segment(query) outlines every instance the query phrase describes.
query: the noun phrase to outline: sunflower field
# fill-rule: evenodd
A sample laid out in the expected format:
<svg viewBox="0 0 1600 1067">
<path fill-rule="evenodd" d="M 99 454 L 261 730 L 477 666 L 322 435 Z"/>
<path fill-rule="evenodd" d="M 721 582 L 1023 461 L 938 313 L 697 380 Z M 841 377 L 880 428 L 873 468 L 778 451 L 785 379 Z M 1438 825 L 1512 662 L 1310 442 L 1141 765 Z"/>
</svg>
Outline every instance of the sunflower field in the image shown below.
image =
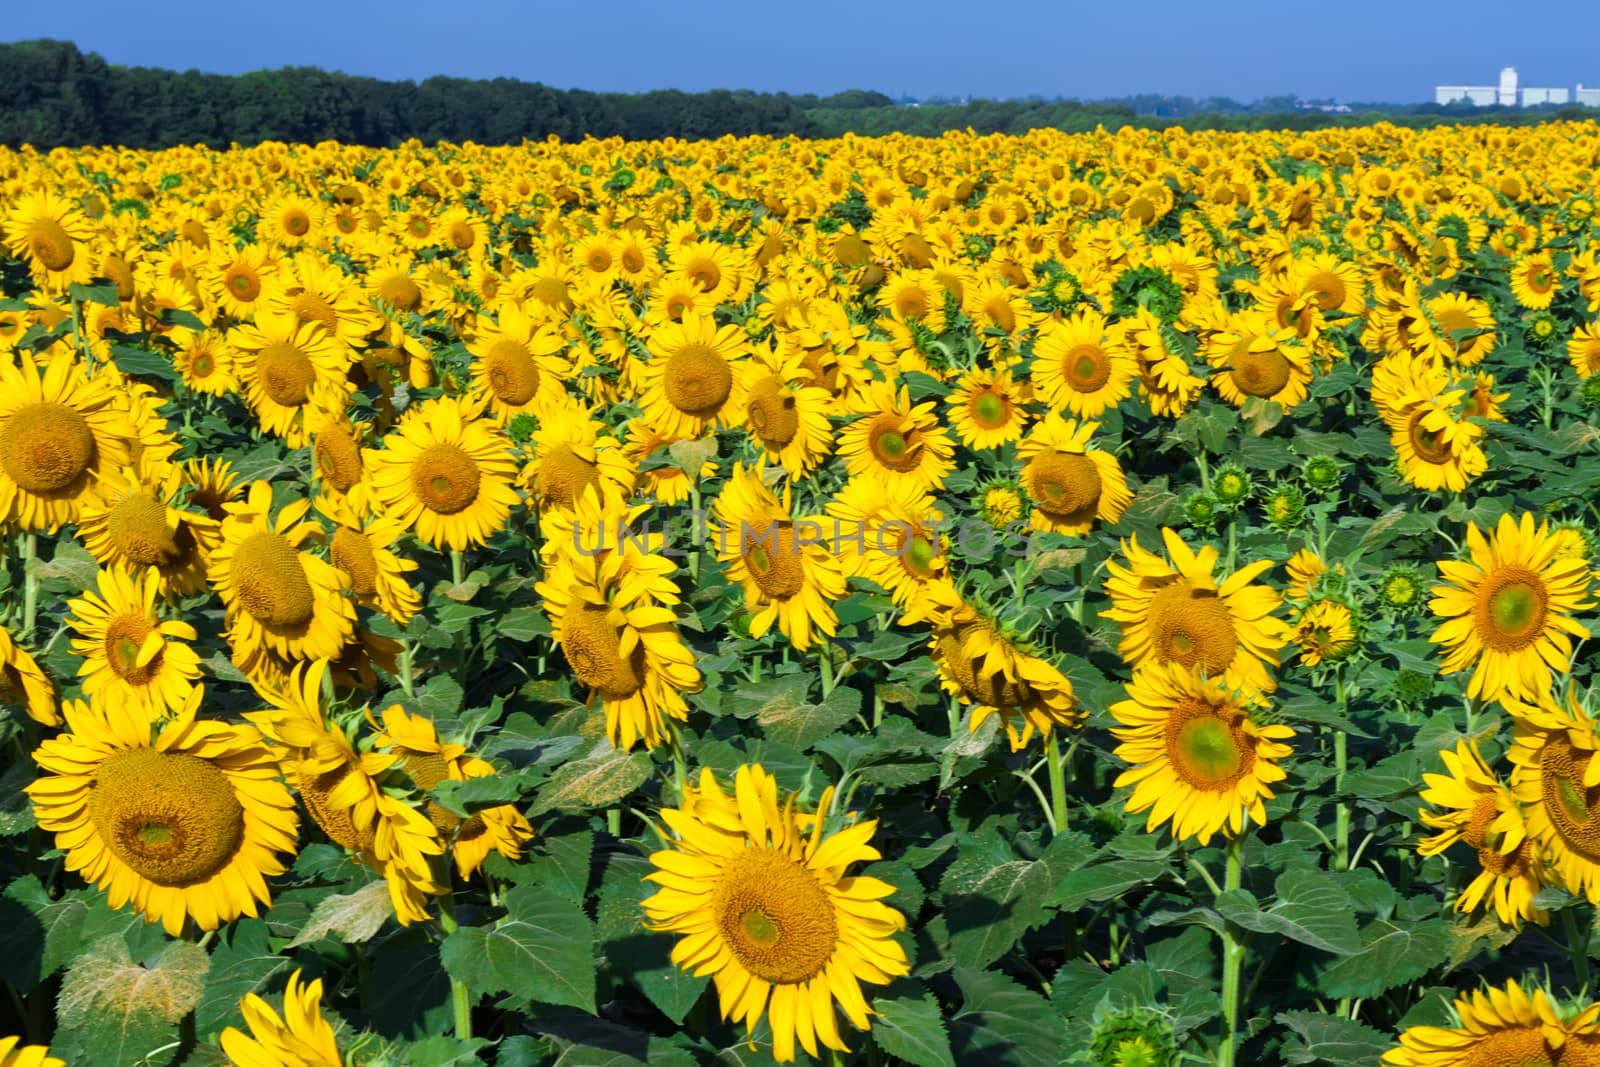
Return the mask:
<svg viewBox="0 0 1600 1067">
<path fill-rule="evenodd" d="M 1572 124 L 1412 131 L 1383 126 L 1304 135 L 1195 132 L 624 142 L 49 151 L 0 152 L 0 1067 L 840 1064 L 1003 1067 L 1294 1064 L 1515 1067 L 1600 1065 L 1600 648 L 1592 640 L 1600 581 L 1600 128 Z"/>
</svg>

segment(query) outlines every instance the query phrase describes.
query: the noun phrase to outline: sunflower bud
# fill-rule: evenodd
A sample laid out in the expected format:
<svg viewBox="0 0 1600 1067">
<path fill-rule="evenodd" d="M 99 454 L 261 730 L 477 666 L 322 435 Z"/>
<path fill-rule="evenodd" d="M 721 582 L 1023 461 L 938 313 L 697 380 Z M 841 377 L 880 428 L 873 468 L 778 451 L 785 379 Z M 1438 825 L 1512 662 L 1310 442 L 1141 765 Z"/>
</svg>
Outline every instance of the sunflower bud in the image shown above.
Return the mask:
<svg viewBox="0 0 1600 1067">
<path fill-rule="evenodd" d="M 1250 499 L 1254 486 L 1249 473 L 1242 467 L 1236 464 L 1228 463 L 1219 468 L 1211 480 L 1211 489 L 1219 506 L 1224 510 L 1235 511 Z"/>
<path fill-rule="evenodd" d="M 1306 487 L 1317 493 L 1327 493 L 1337 488 L 1343 477 L 1343 468 L 1337 459 L 1331 455 L 1321 454 L 1308 458 L 1301 468 L 1301 475 Z"/>
<path fill-rule="evenodd" d="M 1151 1008 L 1121 1009 L 1096 1020 L 1088 1061 L 1103 1067 L 1169 1067 L 1177 1061 L 1177 1043 L 1174 1028 L 1168 1018 Z"/>
</svg>

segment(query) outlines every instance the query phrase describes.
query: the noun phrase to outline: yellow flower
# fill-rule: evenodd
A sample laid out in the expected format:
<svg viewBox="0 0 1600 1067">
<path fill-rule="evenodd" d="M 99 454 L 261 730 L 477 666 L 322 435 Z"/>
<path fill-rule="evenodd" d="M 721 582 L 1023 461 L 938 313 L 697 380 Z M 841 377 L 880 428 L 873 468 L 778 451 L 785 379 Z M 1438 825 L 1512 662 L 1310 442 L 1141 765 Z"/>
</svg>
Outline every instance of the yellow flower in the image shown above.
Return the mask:
<svg viewBox="0 0 1600 1067">
<path fill-rule="evenodd" d="M 194 628 L 182 620 L 160 620 L 155 607 L 161 580 L 154 568 L 136 572 L 120 565 L 97 573 L 97 591 L 85 591 L 82 597 L 68 601 L 68 626 L 80 636 L 72 640 L 73 651 L 84 660 L 79 668 L 84 692 L 97 709 L 114 702 L 156 721 L 187 706 L 200 673 L 198 656 L 187 644 L 198 637 Z"/>
<path fill-rule="evenodd" d="M 240 1000 L 240 1010 L 251 1033 L 247 1036 L 235 1027 L 226 1027 L 220 1038 L 223 1051 L 235 1067 L 342 1067 L 343 1061 L 338 1050 L 333 1028 L 321 1014 L 322 982 L 320 978 L 306 984 L 301 983 L 301 970 L 297 968 L 289 978 L 284 996 L 283 1016 L 278 1015 L 258 994 L 248 993 Z"/>
<path fill-rule="evenodd" d="M 31 719 L 47 726 L 57 726 L 62 722 L 57 709 L 54 687 L 30 654 L 14 641 L 10 634 L 4 627 L 0 627 L 0 704 L 20 706 Z"/>
<path fill-rule="evenodd" d="M 1461 1024 L 1456 1027 L 1412 1026 L 1400 1035 L 1400 1046 L 1383 1054 L 1382 1067 L 1455 1067 L 1505 1065 L 1517 1067 L 1554 1067 L 1559 1063 L 1588 1063 L 1600 1052 L 1600 1007 L 1591 1007 L 1564 1025 L 1544 990 L 1534 990 L 1531 998 L 1513 979 L 1504 988 L 1478 991 L 1458 997 L 1453 1006 Z"/>
<path fill-rule="evenodd" d="M 1018 458 L 1024 462 L 1019 481 L 1032 502 L 1030 519 L 1033 529 L 1078 535 L 1088 534 L 1097 520 L 1111 525 L 1117 522 L 1133 499 L 1120 465 L 1112 453 L 1091 447 L 1092 435 L 1100 426 L 1097 422 L 1076 423 L 1053 412 L 1035 426 L 1018 450 Z"/>
</svg>

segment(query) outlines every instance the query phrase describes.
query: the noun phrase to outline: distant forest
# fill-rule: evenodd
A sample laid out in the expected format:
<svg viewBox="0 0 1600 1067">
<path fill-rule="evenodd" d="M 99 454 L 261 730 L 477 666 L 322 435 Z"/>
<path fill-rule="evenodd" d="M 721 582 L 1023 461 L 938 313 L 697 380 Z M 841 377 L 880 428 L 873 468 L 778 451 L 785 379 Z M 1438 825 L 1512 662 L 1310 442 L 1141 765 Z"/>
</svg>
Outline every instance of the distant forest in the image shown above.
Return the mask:
<svg viewBox="0 0 1600 1067">
<path fill-rule="evenodd" d="M 418 83 L 385 81 L 301 67 L 231 76 L 112 65 L 66 41 L 39 40 L 0 45 L 0 144 L 51 147 L 113 144 L 136 148 L 159 148 L 182 144 L 251 145 L 267 140 L 314 143 L 325 140 L 389 147 L 407 139 L 509 145 L 554 134 L 566 141 L 615 135 L 630 139 L 699 138 L 753 134 L 830 136 L 897 132 L 933 137 L 950 129 L 1019 134 L 1035 127 L 1082 131 L 1120 126 L 1305 130 L 1386 120 L 1408 125 L 1466 122 L 1527 123 L 1561 118 L 1594 119 L 1595 111 L 1579 108 L 1521 110 L 1428 105 L 1370 108 L 1343 114 L 1293 110 L 1290 96 L 1244 105 L 1233 101 L 1144 96 L 1114 101 L 984 100 L 910 107 L 879 92 L 854 90 L 825 97 L 723 90 L 693 93 L 670 90 L 631 94 L 563 90 L 513 79 L 478 80 L 436 77 Z"/>
</svg>

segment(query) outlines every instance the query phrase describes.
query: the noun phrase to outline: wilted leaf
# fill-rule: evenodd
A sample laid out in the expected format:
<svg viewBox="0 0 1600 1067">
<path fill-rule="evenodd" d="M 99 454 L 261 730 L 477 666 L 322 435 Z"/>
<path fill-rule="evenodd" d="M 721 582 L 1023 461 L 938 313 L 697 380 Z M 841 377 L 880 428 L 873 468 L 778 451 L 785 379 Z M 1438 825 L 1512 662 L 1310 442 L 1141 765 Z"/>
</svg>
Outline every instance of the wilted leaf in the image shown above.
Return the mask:
<svg viewBox="0 0 1600 1067">
<path fill-rule="evenodd" d="M 382 927 L 385 921 L 394 913 L 385 880 L 377 879 L 349 894 L 337 894 L 324 897 L 313 910 L 309 922 L 289 944 L 290 948 L 312 943 L 331 935 L 346 944 L 360 943 L 370 940 Z"/>
</svg>

